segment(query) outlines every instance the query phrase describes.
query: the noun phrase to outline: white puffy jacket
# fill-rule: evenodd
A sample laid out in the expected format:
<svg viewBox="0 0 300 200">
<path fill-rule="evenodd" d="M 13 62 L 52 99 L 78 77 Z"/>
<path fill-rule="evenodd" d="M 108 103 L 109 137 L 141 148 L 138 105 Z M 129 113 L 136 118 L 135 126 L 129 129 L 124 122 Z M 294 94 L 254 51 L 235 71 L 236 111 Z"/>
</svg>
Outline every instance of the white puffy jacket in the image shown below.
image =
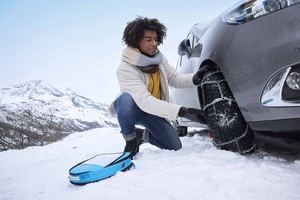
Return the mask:
<svg viewBox="0 0 300 200">
<path fill-rule="evenodd" d="M 194 86 L 192 79 L 193 74 L 178 74 L 175 69 L 170 65 L 165 57 L 160 53 L 153 59 L 148 57 L 144 55 L 132 48 L 128 47 L 123 50 L 121 62 L 117 71 L 117 77 L 119 82 L 121 93 L 126 92 L 130 94 L 139 108 L 145 112 L 150 114 L 159 116 L 170 120 L 174 120 L 178 117 L 178 113 L 181 106 L 169 102 L 169 86 L 177 88 L 185 88 Z M 150 66 L 150 64 L 155 64 L 155 62 L 158 62 L 160 73 L 160 82 L 161 86 L 162 100 L 153 97 L 147 89 L 149 82 L 149 74 L 143 72 L 136 67 L 144 64 L 148 62 Z M 111 114 L 115 114 L 114 101 L 110 107 L 109 110 Z"/>
</svg>

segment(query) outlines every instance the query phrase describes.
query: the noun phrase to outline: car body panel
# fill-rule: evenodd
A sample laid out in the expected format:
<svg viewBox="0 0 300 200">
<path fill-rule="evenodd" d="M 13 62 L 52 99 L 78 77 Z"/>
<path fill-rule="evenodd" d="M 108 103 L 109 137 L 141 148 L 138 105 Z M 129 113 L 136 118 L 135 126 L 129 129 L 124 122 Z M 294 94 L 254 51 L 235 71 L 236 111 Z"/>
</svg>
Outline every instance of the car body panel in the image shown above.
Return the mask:
<svg viewBox="0 0 300 200">
<path fill-rule="evenodd" d="M 190 63 L 188 69 L 192 68 L 195 73 L 205 61 L 210 60 L 219 66 L 234 96 L 245 119 L 250 125 L 252 129 L 260 131 L 278 131 L 273 128 L 261 125 L 268 121 L 287 122 L 289 119 L 295 121 L 300 118 L 300 106 L 292 107 L 266 107 L 260 102 L 262 94 L 267 82 L 275 73 L 281 69 L 300 63 L 300 4 L 295 5 L 240 25 L 230 25 L 226 24 L 222 21 L 221 16 L 214 20 L 201 36 L 198 42 L 202 46 L 201 53 L 197 60 Z M 182 90 L 180 96 L 183 96 L 195 99 L 199 102 L 198 91 L 192 94 L 186 90 Z M 199 108 L 201 107 L 193 100 L 179 102 L 183 105 Z M 185 73 L 189 72 L 192 70 L 183 71 L 184 66 L 177 69 Z M 172 97 L 173 101 L 177 103 L 178 98 Z M 254 125 L 257 122 L 259 126 Z"/>
</svg>

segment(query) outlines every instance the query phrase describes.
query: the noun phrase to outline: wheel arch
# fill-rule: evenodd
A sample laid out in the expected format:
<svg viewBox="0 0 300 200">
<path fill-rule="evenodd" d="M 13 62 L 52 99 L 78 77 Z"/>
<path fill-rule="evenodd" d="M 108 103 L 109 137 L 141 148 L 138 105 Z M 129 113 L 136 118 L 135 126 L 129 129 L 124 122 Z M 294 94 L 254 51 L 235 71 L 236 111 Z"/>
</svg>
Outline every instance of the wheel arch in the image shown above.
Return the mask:
<svg viewBox="0 0 300 200">
<path fill-rule="evenodd" d="M 213 66 L 217 66 L 218 70 L 222 73 L 227 83 L 230 90 L 233 93 L 234 99 L 235 98 L 236 98 L 234 93 L 232 91 L 232 89 L 230 83 L 228 82 L 226 74 L 225 75 L 222 69 L 222 65 L 219 65 L 215 60 L 211 59 L 206 59 L 204 60 L 203 60 L 199 66 L 199 69 L 204 66 L 206 65 Z M 198 86 L 198 99 L 200 100 L 201 108 L 203 104 L 202 100 L 201 87 L 200 90 Z M 237 101 L 238 107 L 239 105 Z"/>
<path fill-rule="evenodd" d="M 214 62 L 214 61 L 210 59 L 205 59 L 207 60 L 202 61 L 199 67 L 200 68 L 205 65 L 214 66 L 219 66 L 215 63 L 217 62 Z"/>
</svg>

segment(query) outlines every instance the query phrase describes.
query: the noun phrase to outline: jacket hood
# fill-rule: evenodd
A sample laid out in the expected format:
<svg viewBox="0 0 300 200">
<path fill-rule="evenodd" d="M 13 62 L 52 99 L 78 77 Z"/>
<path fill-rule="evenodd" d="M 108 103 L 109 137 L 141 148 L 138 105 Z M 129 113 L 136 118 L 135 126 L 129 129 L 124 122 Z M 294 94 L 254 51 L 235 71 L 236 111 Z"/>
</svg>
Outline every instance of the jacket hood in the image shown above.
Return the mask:
<svg viewBox="0 0 300 200">
<path fill-rule="evenodd" d="M 130 47 L 126 47 L 123 51 L 122 56 L 122 61 L 126 62 L 133 65 L 137 66 L 140 68 L 147 67 L 155 65 L 157 65 L 157 66 L 161 64 L 163 59 L 163 55 L 159 52 L 153 57 L 149 57 L 141 53 L 140 52 L 138 49 L 135 49 Z"/>
</svg>

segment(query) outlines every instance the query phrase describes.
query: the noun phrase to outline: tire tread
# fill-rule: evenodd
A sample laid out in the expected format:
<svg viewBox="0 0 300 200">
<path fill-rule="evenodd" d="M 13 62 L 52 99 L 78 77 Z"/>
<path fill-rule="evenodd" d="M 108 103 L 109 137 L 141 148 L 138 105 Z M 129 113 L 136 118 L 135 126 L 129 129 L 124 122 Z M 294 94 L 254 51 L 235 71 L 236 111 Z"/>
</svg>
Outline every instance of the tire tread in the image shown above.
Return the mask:
<svg viewBox="0 0 300 200">
<path fill-rule="evenodd" d="M 255 146 L 253 133 L 243 117 L 241 112 L 223 75 L 220 70 L 209 72 L 205 75 L 201 83 L 203 107 L 208 116 L 208 124 L 211 130 L 211 134 L 213 138 L 214 145 L 221 149 L 228 150 L 236 152 L 240 152 L 241 154 L 250 153 L 254 150 Z"/>
</svg>

